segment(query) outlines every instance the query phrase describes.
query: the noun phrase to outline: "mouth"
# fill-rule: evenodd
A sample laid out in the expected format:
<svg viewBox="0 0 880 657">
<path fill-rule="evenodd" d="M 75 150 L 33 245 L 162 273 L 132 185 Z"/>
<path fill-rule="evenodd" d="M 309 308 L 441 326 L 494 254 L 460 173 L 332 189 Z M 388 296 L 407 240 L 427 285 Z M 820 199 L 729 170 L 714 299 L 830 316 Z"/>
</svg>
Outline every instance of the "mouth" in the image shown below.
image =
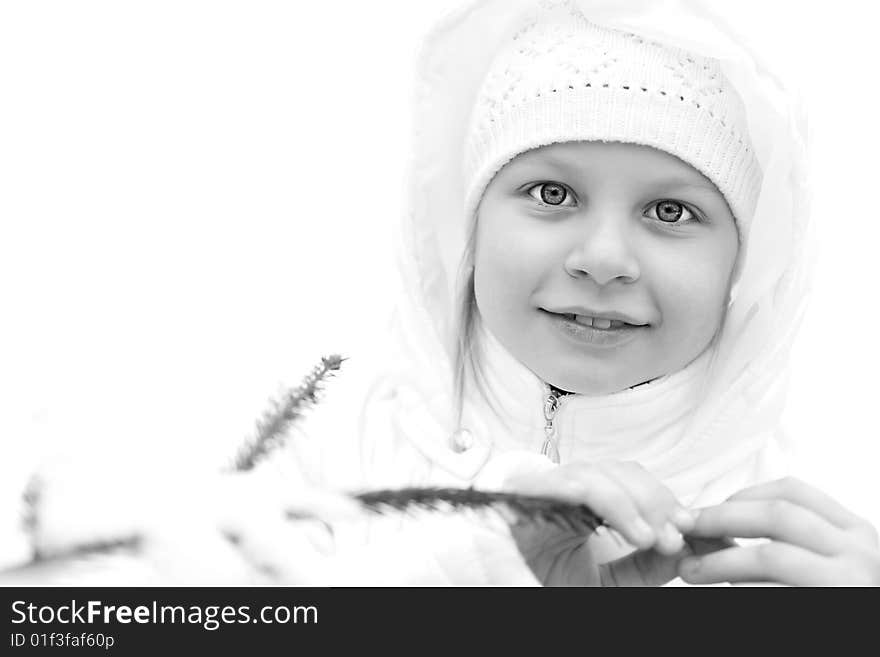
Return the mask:
<svg viewBox="0 0 880 657">
<path fill-rule="evenodd" d="M 649 325 L 645 324 L 632 324 L 616 319 L 601 318 L 565 313 L 555 313 L 541 309 L 544 314 L 549 318 L 554 329 L 567 340 L 582 347 L 595 348 L 607 348 L 620 347 L 636 339 Z"/>
<path fill-rule="evenodd" d="M 574 322 L 580 325 L 598 330 L 614 330 L 626 328 L 634 328 L 647 327 L 649 324 L 635 324 L 616 319 L 575 314 L 573 313 L 556 313 L 542 309 L 540 309 L 548 314 Z"/>
<path fill-rule="evenodd" d="M 634 325 L 621 321 L 573 314 L 563 314 L 562 317 L 575 322 L 581 325 L 590 327 L 599 330 L 612 330 Z"/>
</svg>

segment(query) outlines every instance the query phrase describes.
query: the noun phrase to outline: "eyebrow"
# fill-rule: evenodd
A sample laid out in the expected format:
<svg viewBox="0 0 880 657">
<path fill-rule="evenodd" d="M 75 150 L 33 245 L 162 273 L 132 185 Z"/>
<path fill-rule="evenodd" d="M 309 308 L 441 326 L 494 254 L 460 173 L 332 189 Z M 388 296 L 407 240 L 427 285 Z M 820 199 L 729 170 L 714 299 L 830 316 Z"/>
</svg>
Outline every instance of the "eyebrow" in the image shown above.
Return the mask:
<svg viewBox="0 0 880 657">
<path fill-rule="evenodd" d="M 693 182 L 672 178 L 674 179 L 661 180 L 654 183 L 657 187 L 686 188 L 709 191 L 716 194 L 720 193 L 716 186 L 710 182 Z"/>
<path fill-rule="evenodd" d="M 540 159 L 528 160 L 523 163 L 527 166 L 547 166 L 561 172 L 568 173 L 574 172 L 577 168 L 574 164 L 564 159 L 559 159 L 549 155 L 545 155 Z"/>
<path fill-rule="evenodd" d="M 687 178 L 679 177 L 674 175 L 664 179 L 660 179 L 657 183 L 671 186 L 702 187 L 714 188 L 716 186 L 705 175 L 698 171 L 697 172 L 698 178 Z"/>
</svg>

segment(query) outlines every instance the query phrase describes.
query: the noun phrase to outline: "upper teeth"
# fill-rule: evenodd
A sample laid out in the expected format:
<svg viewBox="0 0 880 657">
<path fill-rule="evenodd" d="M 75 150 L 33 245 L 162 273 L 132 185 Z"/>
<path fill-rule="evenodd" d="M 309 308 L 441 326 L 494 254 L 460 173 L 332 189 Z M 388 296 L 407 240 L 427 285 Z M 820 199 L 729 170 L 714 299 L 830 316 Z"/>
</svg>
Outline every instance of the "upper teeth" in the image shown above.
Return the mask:
<svg viewBox="0 0 880 657">
<path fill-rule="evenodd" d="M 587 316 L 577 315 L 573 315 L 575 321 L 581 324 L 600 329 L 618 328 L 626 325 L 622 321 L 603 318 L 595 318 Z"/>
</svg>

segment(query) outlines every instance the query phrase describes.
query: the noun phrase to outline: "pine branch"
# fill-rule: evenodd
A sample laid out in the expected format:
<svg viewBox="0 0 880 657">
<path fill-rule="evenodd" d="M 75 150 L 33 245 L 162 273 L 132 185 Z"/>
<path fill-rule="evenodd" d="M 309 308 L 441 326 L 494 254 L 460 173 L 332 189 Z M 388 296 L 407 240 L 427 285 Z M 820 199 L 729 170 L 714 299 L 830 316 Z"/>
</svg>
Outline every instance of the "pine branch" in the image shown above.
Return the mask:
<svg viewBox="0 0 880 657">
<path fill-rule="evenodd" d="M 239 471 L 251 470 L 257 462 L 283 443 L 286 432 L 292 423 L 302 418 L 305 411 L 317 402 L 324 382 L 340 369 L 341 363 L 347 359 L 335 354 L 321 359 L 321 363 L 306 376 L 298 387 L 285 393 L 281 400 L 270 400 L 271 408 L 264 412 L 262 418 L 256 423 L 256 435 L 241 448 L 233 463 L 233 469 Z"/>
<path fill-rule="evenodd" d="M 543 522 L 574 531 L 593 531 L 605 524 L 603 519 L 585 505 L 566 502 L 557 499 L 503 492 L 478 491 L 472 488 L 404 488 L 395 490 L 380 490 L 361 493 L 354 496 L 369 511 L 382 514 L 392 511 L 407 511 L 417 509 L 433 511 L 458 511 L 464 509 L 493 509 L 500 512 L 512 524 L 527 522 Z"/>
<path fill-rule="evenodd" d="M 137 550 L 141 545 L 142 537 L 136 534 L 121 538 L 97 541 L 91 543 L 78 545 L 66 550 L 56 553 L 45 554 L 36 545 L 35 537 L 39 529 L 39 506 L 42 498 L 43 482 L 41 476 L 35 475 L 29 479 L 22 494 L 22 501 L 23 509 L 21 522 L 23 528 L 30 537 L 33 546 L 31 561 L 21 567 L 14 567 L 0 572 L 16 572 L 22 568 L 34 567 L 45 563 L 60 562 L 81 557 L 113 553 L 120 549 Z"/>
<path fill-rule="evenodd" d="M 46 555 L 36 550 L 31 564 L 58 561 L 62 561 L 82 557 L 104 555 L 114 553 L 120 550 L 139 551 L 143 544 L 143 537 L 139 534 L 133 534 L 123 537 L 77 545 L 67 550 Z"/>
<path fill-rule="evenodd" d="M 38 507 L 41 497 L 43 484 L 41 479 L 37 476 L 33 474 L 28 481 L 22 494 L 22 502 L 23 508 L 21 522 L 23 528 L 28 535 L 33 537 L 37 530 L 38 526 Z"/>
<path fill-rule="evenodd" d="M 317 402 L 322 391 L 322 384 L 338 370 L 345 358 L 335 354 L 321 359 L 321 363 L 308 374 L 297 388 L 287 391 L 280 401 L 270 400 L 271 406 L 257 423 L 255 436 L 240 449 L 232 466 L 234 470 L 243 471 L 252 469 L 257 462 L 283 443 L 286 432 L 292 423 L 301 418 L 306 410 Z M 35 548 L 30 562 L 22 568 L 37 567 L 45 563 L 61 563 L 79 558 L 112 553 L 121 550 L 139 550 L 143 537 L 136 534 L 75 546 L 63 552 L 48 555 Z M 22 525 L 33 539 L 38 529 L 42 481 L 36 476 L 31 479 L 22 495 L 23 510 Z"/>
</svg>

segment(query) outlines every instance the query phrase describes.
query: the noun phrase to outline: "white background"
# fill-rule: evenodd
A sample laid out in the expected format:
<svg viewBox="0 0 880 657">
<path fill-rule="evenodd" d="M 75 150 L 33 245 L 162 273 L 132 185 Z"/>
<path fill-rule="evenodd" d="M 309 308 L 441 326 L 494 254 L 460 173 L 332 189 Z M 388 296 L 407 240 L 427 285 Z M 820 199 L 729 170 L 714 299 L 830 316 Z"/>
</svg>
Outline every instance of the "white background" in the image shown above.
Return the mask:
<svg viewBox="0 0 880 657">
<path fill-rule="evenodd" d="M 446 0 L 391 0 L 318 2 L 44 2 L 34 0 L 0 3 L 0 435 L 4 470 L 20 477 L 39 455 L 113 445 L 125 451 L 147 449 L 159 462 L 225 462 L 279 386 L 295 384 L 323 353 L 355 354 L 369 343 L 390 303 L 390 226 L 400 216 L 413 62 L 419 37 L 436 18 L 459 3 Z M 877 69 L 880 53 L 869 2 L 740 1 L 715 3 L 787 78 L 802 88 L 811 117 L 816 222 L 822 239 L 816 291 L 796 348 L 787 424 L 803 446 L 802 472 L 856 510 L 880 520 L 880 489 L 875 372 L 878 364 L 878 160 Z M 15 476 L 2 477 L 11 490 Z"/>
</svg>

